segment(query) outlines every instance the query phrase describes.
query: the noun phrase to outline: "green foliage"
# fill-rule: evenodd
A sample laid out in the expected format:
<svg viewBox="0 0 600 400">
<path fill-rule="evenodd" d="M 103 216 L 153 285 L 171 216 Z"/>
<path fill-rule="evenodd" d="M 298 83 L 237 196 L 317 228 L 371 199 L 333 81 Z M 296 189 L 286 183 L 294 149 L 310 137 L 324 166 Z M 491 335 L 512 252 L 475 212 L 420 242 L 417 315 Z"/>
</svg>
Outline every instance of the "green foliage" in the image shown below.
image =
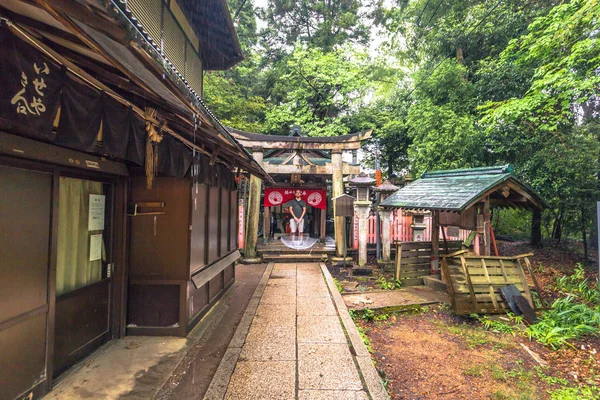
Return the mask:
<svg viewBox="0 0 600 400">
<path fill-rule="evenodd" d="M 480 322 L 481 322 L 485 329 L 490 331 L 506 333 L 514 335 L 521 330 L 517 326 L 504 323 L 504 322 L 492 319 L 488 315 L 483 316 L 479 316 L 475 314 L 471 316 L 475 318 Z M 522 321 L 522 317 L 513 317 L 516 323 Z"/>
<path fill-rule="evenodd" d="M 335 278 L 333 279 L 336 287 L 339 293 L 343 293 L 344 290 L 343 287 L 339 281 Z"/>
<path fill-rule="evenodd" d="M 583 264 L 579 263 L 576 266 L 573 274 L 565 275 L 559 277 L 555 277 L 556 290 L 574 297 L 581 301 L 585 302 L 592 305 L 596 305 L 600 304 L 600 283 L 591 283 L 585 276 L 585 270 Z"/>
<path fill-rule="evenodd" d="M 325 51 L 331 51 L 337 46 L 350 42 L 366 43 L 369 37 L 369 28 L 362 19 L 365 15 L 361 8 L 361 2 L 357 0 L 307 0 L 303 1 L 283 0 L 269 0 L 267 7 L 259 11 L 262 17 L 269 25 L 263 33 L 264 45 L 277 50 L 300 42 Z"/>
<path fill-rule="evenodd" d="M 573 387 L 567 387 L 551 391 L 549 391 L 550 397 L 551 400 L 592 400 L 600 398 L 600 389 L 594 384 L 593 384 L 589 386 Z"/>
<path fill-rule="evenodd" d="M 401 288 L 402 284 L 400 280 L 396 279 L 388 281 L 385 277 L 384 275 L 380 275 L 377 280 L 382 290 L 392 290 Z"/>
<path fill-rule="evenodd" d="M 518 68 L 530 71 L 532 77 L 529 87 L 523 96 L 486 104 L 484 108 L 487 112 L 486 122 L 503 125 L 514 123 L 522 124 L 532 130 L 538 131 L 559 132 L 566 125 L 573 125 L 576 117 L 574 105 L 585 103 L 597 94 L 597 88 L 600 83 L 600 75 L 597 70 L 600 60 L 600 42 L 597 36 L 597 26 L 600 15 L 600 2 L 585 0 L 574 0 L 554 7 L 547 15 L 538 18 L 529 25 L 527 34 L 511 41 L 499 58 L 499 65 L 510 64 Z"/>
<path fill-rule="evenodd" d="M 364 319 L 366 321 L 373 321 L 375 318 L 375 312 L 372 310 L 368 308 L 362 310 L 362 319 Z"/>
<path fill-rule="evenodd" d="M 530 340 L 534 339 L 540 343 L 551 347 L 557 349 L 565 345 L 571 345 L 568 341 L 587 335 L 598 335 L 598 331 L 600 327 L 600 311 L 583 304 L 576 303 L 571 295 L 567 297 L 558 299 L 554 302 L 551 310 L 544 311 L 538 322 L 527 327 L 524 333 L 528 336 Z"/>
<path fill-rule="evenodd" d="M 344 48 L 326 53 L 318 49 L 299 46 L 285 62 L 285 72 L 279 76 L 271 90 L 274 106 L 266 112 L 264 130 L 268 133 L 278 134 L 289 131 L 291 125 L 298 125 L 312 136 L 332 136 L 350 133 L 348 127 L 339 116 L 348 113 L 360 106 L 369 85 L 368 79 L 369 73 L 366 55 L 348 48 Z"/>
<path fill-rule="evenodd" d="M 373 351 L 372 344 L 365 331 L 366 330 L 361 327 L 362 326 L 356 325 L 357 330 L 364 344 L 369 352 L 369 353 L 373 353 Z"/>
</svg>

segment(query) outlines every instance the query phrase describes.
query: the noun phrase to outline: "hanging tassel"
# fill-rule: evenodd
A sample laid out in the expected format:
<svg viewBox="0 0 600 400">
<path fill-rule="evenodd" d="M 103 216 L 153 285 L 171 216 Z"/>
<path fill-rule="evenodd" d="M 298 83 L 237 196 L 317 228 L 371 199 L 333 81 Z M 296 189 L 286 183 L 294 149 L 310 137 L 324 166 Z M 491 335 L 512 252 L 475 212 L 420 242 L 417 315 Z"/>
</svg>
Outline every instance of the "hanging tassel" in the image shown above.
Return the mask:
<svg viewBox="0 0 600 400">
<path fill-rule="evenodd" d="M 166 124 L 163 122 L 159 128 L 160 132 L 159 133 L 153 123 L 154 122 L 157 114 L 157 110 L 147 107 L 145 110 L 146 128 L 147 133 L 146 142 L 145 172 L 146 174 L 146 189 L 153 189 L 154 179 L 157 174 L 158 162 L 158 149 L 157 145 L 163 140 L 162 130 Z"/>
</svg>

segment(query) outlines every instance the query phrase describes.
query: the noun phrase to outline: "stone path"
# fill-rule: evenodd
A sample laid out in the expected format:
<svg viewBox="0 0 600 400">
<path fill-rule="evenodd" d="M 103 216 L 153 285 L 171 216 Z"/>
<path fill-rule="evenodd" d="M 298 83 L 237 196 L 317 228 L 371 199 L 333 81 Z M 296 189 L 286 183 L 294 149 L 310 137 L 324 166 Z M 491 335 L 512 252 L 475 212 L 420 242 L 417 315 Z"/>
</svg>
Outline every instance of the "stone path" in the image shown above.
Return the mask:
<svg viewBox="0 0 600 400">
<path fill-rule="evenodd" d="M 324 264 L 314 263 L 270 263 L 254 295 L 204 398 L 208 400 L 233 399 L 237 400 L 250 399 L 386 399 L 387 395 L 370 357 Z"/>
</svg>

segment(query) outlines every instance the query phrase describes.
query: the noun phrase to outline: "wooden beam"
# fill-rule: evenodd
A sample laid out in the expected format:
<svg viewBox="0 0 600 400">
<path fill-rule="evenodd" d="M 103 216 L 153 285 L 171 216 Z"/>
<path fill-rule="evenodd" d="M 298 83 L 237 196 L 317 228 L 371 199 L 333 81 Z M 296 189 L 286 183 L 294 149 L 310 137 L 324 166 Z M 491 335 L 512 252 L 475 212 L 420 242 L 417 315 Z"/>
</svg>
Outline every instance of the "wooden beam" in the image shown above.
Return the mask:
<svg viewBox="0 0 600 400">
<path fill-rule="evenodd" d="M 328 163 L 324 165 L 287 165 L 264 163 L 263 167 L 266 172 L 271 175 L 278 174 L 292 174 L 315 175 L 332 175 L 334 170 L 332 164 Z M 360 172 L 360 166 L 353 166 L 345 163 L 342 167 L 342 175 L 358 175 Z"/>
<path fill-rule="evenodd" d="M 277 149 L 300 150 L 353 150 L 361 148 L 361 142 L 357 141 L 342 143 L 329 143 L 307 142 L 274 141 L 256 141 L 245 139 L 241 137 L 237 137 L 237 139 L 244 147 L 249 148 L 258 146 L 267 149 Z"/>
</svg>

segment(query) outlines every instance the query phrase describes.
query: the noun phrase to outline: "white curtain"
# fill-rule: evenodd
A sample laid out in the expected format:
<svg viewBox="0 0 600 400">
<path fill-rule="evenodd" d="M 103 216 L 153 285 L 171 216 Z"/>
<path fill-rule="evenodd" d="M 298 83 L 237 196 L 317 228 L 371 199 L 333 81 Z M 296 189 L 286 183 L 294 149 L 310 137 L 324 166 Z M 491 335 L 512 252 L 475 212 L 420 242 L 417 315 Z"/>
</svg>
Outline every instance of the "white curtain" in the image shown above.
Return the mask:
<svg viewBox="0 0 600 400">
<path fill-rule="evenodd" d="M 103 194 L 103 183 L 71 178 L 61 177 L 59 185 L 59 210 L 56 290 L 57 296 L 98 281 L 102 278 L 102 260 L 89 261 L 90 241 L 91 234 L 99 234 L 103 231 L 88 231 L 89 194 Z M 104 259 L 104 244 L 102 254 Z"/>
</svg>

